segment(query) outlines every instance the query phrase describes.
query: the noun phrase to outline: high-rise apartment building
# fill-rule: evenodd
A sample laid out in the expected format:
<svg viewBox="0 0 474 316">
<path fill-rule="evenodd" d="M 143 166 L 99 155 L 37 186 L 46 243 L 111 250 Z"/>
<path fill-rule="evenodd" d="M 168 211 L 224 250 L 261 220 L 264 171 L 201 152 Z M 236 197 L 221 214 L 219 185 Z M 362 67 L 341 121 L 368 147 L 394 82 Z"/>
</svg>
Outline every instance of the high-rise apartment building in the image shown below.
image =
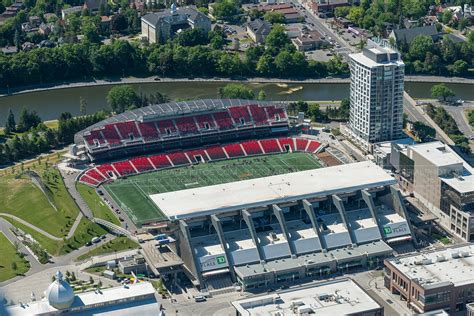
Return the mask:
<svg viewBox="0 0 474 316">
<path fill-rule="evenodd" d="M 385 42 L 376 43 L 370 40 L 362 52 L 349 55 L 350 61 L 351 82 L 350 87 L 350 116 L 348 133 L 361 148 L 371 151 L 371 144 L 397 139 L 403 137 L 402 126 L 404 79 L 404 64 L 400 57 L 400 53 Z"/>
</svg>

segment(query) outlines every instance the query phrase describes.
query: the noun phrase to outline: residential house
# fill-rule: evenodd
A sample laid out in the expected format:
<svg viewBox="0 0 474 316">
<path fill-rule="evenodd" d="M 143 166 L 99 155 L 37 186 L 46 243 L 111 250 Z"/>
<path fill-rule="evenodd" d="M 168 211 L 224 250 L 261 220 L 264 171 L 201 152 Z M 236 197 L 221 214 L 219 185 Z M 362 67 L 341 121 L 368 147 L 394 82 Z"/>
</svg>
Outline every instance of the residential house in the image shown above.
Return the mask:
<svg viewBox="0 0 474 316">
<path fill-rule="evenodd" d="M 261 19 L 256 19 L 252 21 L 251 21 L 246 24 L 246 31 L 249 37 L 256 43 L 260 44 L 264 43 L 266 38 L 270 32 L 272 27 L 272 25 L 268 22 Z"/>
<path fill-rule="evenodd" d="M 47 36 L 52 32 L 54 31 L 54 24 L 52 23 L 41 23 L 38 29 L 38 32 L 43 35 Z"/>
<path fill-rule="evenodd" d="M 106 6 L 107 4 L 107 0 L 85 0 L 85 2 L 83 6 L 83 9 L 85 9 L 89 10 L 90 13 L 98 12 L 101 6 Z"/>
<path fill-rule="evenodd" d="M 389 37 L 394 39 L 397 44 L 406 43 L 404 44 L 410 45 L 417 36 L 421 35 L 425 35 L 429 36 L 433 38 L 433 40 L 437 40 L 439 36 L 439 33 L 435 25 L 428 25 L 426 26 L 418 27 L 406 29 L 397 29 L 392 31 Z"/>
<path fill-rule="evenodd" d="M 263 13 L 272 12 L 278 13 L 282 14 L 285 18 L 285 23 L 295 23 L 300 22 L 304 19 L 293 6 L 292 4 L 280 3 L 282 4 L 267 4 L 251 5 L 246 8 L 249 10 L 255 9 Z"/>
<path fill-rule="evenodd" d="M 332 15 L 336 7 L 347 6 L 351 4 L 351 1 L 347 0 L 305 0 L 304 5 L 310 9 L 313 12 L 317 14 Z"/>
<path fill-rule="evenodd" d="M 6 55 L 14 54 L 18 52 L 18 51 L 17 47 L 13 46 L 6 46 L 1 48 L 1 52 Z"/>
<path fill-rule="evenodd" d="M 178 30 L 187 29 L 185 28 L 199 29 L 207 33 L 211 30 L 211 21 L 207 16 L 199 11 L 193 6 L 179 8 L 173 3 L 170 10 L 164 10 L 144 15 L 141 19 L 141 24 L 142 36 L 147 39 L 149 43 L 164 43 L 175 35 Z"/>
</svg>

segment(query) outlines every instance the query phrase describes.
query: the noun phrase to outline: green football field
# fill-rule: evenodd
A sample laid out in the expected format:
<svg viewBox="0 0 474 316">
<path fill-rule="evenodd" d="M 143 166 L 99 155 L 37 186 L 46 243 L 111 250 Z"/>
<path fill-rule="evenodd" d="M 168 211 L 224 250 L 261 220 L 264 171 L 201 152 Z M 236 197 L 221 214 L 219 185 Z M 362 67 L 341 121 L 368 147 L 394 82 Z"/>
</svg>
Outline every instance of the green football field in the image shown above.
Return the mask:
<svg viewBox="0 0 474 316">
<path fill-rule="evenodd" d="M 231 182 L 305 170 L 320 168 L 321 164 L 310 154 L 297 152 L 263 156 L 242 158 L 215 162 L 164 170 L 132 176 L 117 180 L 104 186 L 105 188 L 132 220 L 139 226 L 146 223 L 165 220 L 166 218 L 150 199 L 148 195 Z"/>
</svg>

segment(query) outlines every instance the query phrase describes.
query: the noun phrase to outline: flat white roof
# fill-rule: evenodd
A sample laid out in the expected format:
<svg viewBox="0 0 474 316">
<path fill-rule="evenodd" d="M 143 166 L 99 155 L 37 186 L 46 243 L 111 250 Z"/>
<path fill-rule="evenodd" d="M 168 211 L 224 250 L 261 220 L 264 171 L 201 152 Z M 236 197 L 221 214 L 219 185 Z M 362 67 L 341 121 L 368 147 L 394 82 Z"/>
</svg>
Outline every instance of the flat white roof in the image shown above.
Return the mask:
<svg viewBox="0 0 474 316">
<path fill-rule="evenodd" d="M 360 286 L 350 279 L 345 278 L 321 283 L 299 288 L 290 289 L 272 294 L 261 295 L 232 302 L 235 309 L 242 315 L 249 316 L 274 315 L 278 312 L 282 315 L 298 315 L 298 307 L 303 314 L 311 312 L 316 315 L 343 315 L 359 313 L 376 310 L 382 307 L 368 295 Z M 296 313 L 292 309 L 292 305 L 296 306 Z"/>
<path fill-rule="evenodd" d="M 409 255 L 389 260 L 395 267 L 407 277 L 411 279 L 417 279 L 420 284 L 425 287 L 432 287 L 438 284 L 447 282 L 452 283 L 456 286 L 460 286 L 466 284 L 474 284 L 474 248 L 473 244 L 469 244 L 459 247 L 453 247 L 415 255 Z"/>
<path fill-rule="evenodd" d="M 160 210 L 171 219 L 176 219 L 207 215 L 219 212 L 231 211 L 284 202 L 357 190 L 373 187 L 391 185 L 397 182 L 381 168 L 369 161 L 291 173 L 204 187 L 164 193 L 151 195 L 150 197 Z"/>
</svg>

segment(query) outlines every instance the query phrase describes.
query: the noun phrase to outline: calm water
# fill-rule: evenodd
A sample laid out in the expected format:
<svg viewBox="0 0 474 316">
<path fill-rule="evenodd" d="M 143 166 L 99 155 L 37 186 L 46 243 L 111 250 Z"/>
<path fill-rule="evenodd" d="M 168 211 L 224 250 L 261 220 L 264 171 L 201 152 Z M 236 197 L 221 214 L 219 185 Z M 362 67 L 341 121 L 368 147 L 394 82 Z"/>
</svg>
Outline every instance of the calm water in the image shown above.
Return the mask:
<svg viewBox="0 0 474 316">
<path fill-rule="evenodd" d="M 56 119 L 63 111 L 68 111 L 75 115 L 79 114 L 79 100 L 81 96 L 87 101 L 87 112 L 91 113 L 108 107 L 106 100 L 107 93 L 114 86 L 98 86 L 62 89 L 27 93 L 5 97 L 0 97 L 0 126 L 5 123 L 7 112 L 11 108 L 17 116 L 23 106 L 37 111 L 43 120 Z M 277 100 L 294 101 L 299 100 L 316 101 L 324 101 L 339 100 L 349 95 L 349 84 L 325 84 L 317 83 L 300 84 L 252 83 L 248 85 L 257 93 L 264 89 L 268 100 Z M 227 83 L 216 82 L 183 82 L 169 83 L 161 82 L 132 84 L 138 93 L 149 94 L 158 91 L 167 95 L 173 100 L 182 99 L 215 98 L 219 96 L 218 89 Z M 405 83 L 406 90 L 413 98 L 430 98 L 431 83 Z M 469 84 L 446 84 L 455 91 L 458 97 L 467 100 L 474 100 L 474 91 Z"/>
</svg>

